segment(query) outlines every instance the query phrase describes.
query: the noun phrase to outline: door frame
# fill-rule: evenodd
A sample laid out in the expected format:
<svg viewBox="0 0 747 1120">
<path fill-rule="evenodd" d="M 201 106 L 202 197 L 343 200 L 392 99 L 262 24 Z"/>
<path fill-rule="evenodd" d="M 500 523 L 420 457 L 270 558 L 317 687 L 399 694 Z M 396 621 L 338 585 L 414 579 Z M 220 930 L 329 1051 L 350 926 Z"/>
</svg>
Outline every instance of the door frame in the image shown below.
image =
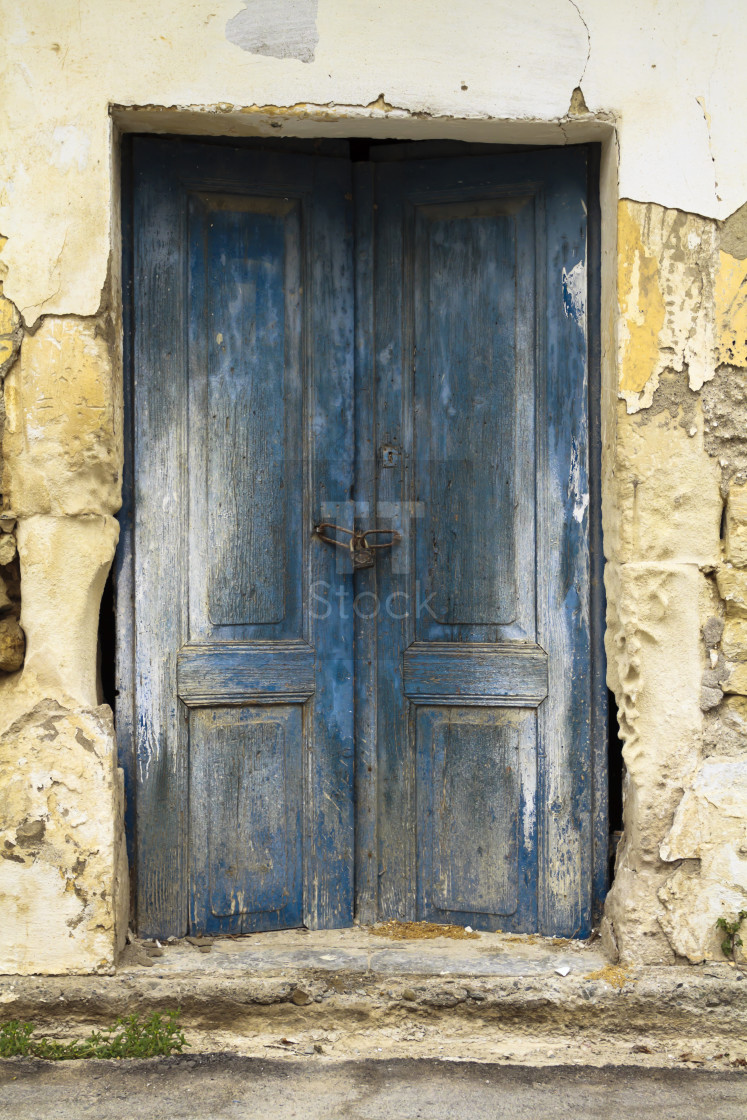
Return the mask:
<svg viewBox="0 0 747 1120">
<path fill-rule="evenodd" d="M 600 180 L 601 144 L 588 144 L 587 310 L 588 354 L 590 618 L 591 712 L 591 851 L 593 922 L 598 923 L 609 884 L 607 760 L 607 706 L 604 630 L 605 597 L 603 584 L 602 517 L 601 310 L 601 231 Z M 116 723 L 120 762 L 125 774 L 125 823 L 130 869 L 137 866 L 135 724 L 134 701 L 134 499 L 135 495 L 133 381 L 133 189 L 132 134 L 122 136 L 121 183 L 124 447 L 123 498 L 119 516 L 121 535 L 114 566 L 116 626 Z M 356 828 L 355 874 L 356 916 L 365 923 L 375 919 L 366 900 L 372 897 L 370 875 L 377 875 L 377 861 L 367 856 L 365 820 L 376 813 L 375 785 L 368 777 L 376 740 L 360 715 L 367 707 L 359 702 L 367 683 L 356 674 L 355 758 Z M 199 136 L 189 138 L 233 147 L 308 152 L 313 141 Z M 480 143 L 465 145 L 452 141 L 423 141 L 435 155 L 466 153 L 467 146 L 476 155 L 517 150 L 517 146 Z M 363 211 L 372 214 L 366 192 L 372 190 L 354 170 L 357 208 L 356 221 L 366 221 Z M 356 291 L 372 283 L 370 272 L 356 263 Z M 371 324 L 356 321 L 356 350 L 366 345 L 366 332 Z M 137 924 L 136 874 L 130 874 L 133 921 Z M 358 442 L 355 455 L 374 463 L 373 450 Z M 356 650 L 364 637 L 362 624 L 356 615 L 355 634 Z M 358 382 L 360 363 L 356 360 L 356 395 L 363 389 Z M 540 145 L 522 150 L 544 150 Z"/>
</svg>

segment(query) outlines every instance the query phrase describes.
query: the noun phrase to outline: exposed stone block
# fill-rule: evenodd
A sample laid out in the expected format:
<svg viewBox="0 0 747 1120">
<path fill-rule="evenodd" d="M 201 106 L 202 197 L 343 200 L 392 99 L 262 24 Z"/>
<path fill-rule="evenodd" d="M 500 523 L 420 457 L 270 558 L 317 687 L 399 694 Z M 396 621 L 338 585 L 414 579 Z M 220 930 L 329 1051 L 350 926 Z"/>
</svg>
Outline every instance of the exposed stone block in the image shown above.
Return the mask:
<svg viewBox="0 0 747 1120">
<path fill-rule="evenodd" d="M 728 566 L 721 566 L 716 573 L 718 590 L 721 597 L 726 603 L 728 613 L 733 616 L 747 617 L 747 572 Z"/>
<path fill-rule="evenodd" d="M 747 568 L 747 485 L 737 485 L 733 483 L 729 491 L 726 512 L 725 552 L 728 560 L 738 568 Z"/>
<path fill-rule="evenodd" d="M 98 516 L 66 517 L 38 516 L 19 522 L 17 533 L 22 575 L 22 600 L 21 623 L 26 634 L 27 650 L 24 673 L 33 677 L 41 688 L 60 690 L 82 706 L 93 707 L 98 703 L 96 677 L 97 632 L 101 597 L 118 538 L 119 526 L 114 518 Z"/>
<path fill-rule="evenodd" d="M 738 661 L 747 660 L 747 618 L 737 617 L 731 617 L 726 620 L 721 642 L 721 647 L 724 657 L 727 661 Z"/>
<path fill-rule="evenodd" d="M 124 844 L 122 772 L 116 767 L 116 745 L 110 709 L 69 710 L 49 699 L 15 722 L 0 738 L 0 896 L 3 902 L 0 929 L 0 972 L 28 974 L 111 972 L 123 944 L 127 926 L 127 868 Z"/>
<path fill-rule="evenodd" d="M 734 663 L 726 662 L 727 673 L 722 685 L 724 691 L 727 692 L 747 696 L 747 663 L 743 662 Z"/>
<path fill-rule="evenodd" d="M 664 909 L 660 921 L 675 952 L 695 962 L 707 959 L 724 959 L 719 946 L 723 936 L 715 925 L 719 917 L 731 918 L 741 909 L 747 909 L 747 758 L 715 757 L 705 760 L 677 808 L 670 831 L 661 846 L 661 857 L 667 861 L 700 861 L 678 867 L 658 893 Z"/>
<path fill-rule="evenodd" d="M 724 694 L 720 688 L 703 686 L 701 690 L 701 707 L 704 711 L 708 711 L 718 707 L 722 700 Z"/>
<path fill-rule="evenodd" d="M 607 555 L 620 561 L 659 561 L 715 565 L 721 558 L 720 525 L 723 504 L 720 492 L 720 469 L 717 461 L 707 456 L 703 447 L 702 417 L 697 397 L 689 390 L 685 376 L 680 373 L 662 381 L 651 408 L 628 417 L 622 410 L 618 418 L 616 455 L 613 485 L 614 499 L 605 512 L 605 544 Z"/>
<path fill-rule="evenodd" d="M 4 566 L 12 562 L 17 552 L 15 538 L 12 534 L 6 533 L 0 531 L 0 566 Z"/>
<path fill-rule="evenodd" d="M 0 670 L 7 672 L 14 672 L 21 668 L 24 659 L 25 643 L 25 637 L 23 631 L 16 620 L 12 617 L 0 619 Z"/>
<path fill-rule="evenodd" d="M 45 319 L 34 334 L 25 336 L 19 358 L 5 382 L 7 416 L 3 449 L 5 460 L 4 485 L 15 513 L 26 517 L 41 513 L 64 514 L 110 514 L 119 509 L 121 448 L 115 425 L 115 380 L 109 347 L 96 320 L 60 319 Z"/>
<path fill-rule="evenodd" d="M 724 621 L 718 617 L 711 617 L 707 619 L 702 628 L 703 639 L 706 646 L 710 648 L 715 647 L 721 640 L 724 628 Z"/>
</svg>

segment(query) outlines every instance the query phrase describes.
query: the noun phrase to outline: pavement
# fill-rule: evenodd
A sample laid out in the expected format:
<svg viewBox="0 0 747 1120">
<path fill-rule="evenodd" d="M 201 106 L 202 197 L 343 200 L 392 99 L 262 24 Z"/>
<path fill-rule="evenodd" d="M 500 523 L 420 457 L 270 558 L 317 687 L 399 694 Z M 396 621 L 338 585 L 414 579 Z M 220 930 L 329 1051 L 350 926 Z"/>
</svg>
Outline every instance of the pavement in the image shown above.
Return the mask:
<svg viewBox="0 0 747 1120">
<path fill-rule="evenodd" d="M 0 1120 L 160 1120 L 291 1120 L 498 1120 L 667 1120 L 743 1120 L 747 1112 L 747 1074 L 736 1072 L 622 1068 L 582 1069 L 560 1065 L 544 1069 L 455 1061 L 421 1060 L 356 1061 L 321 1063 L 259 1059 L 221 1054 L 145 1061 L 44 1063 L 15 1060 L 0 1062 Z"/>
</svg>

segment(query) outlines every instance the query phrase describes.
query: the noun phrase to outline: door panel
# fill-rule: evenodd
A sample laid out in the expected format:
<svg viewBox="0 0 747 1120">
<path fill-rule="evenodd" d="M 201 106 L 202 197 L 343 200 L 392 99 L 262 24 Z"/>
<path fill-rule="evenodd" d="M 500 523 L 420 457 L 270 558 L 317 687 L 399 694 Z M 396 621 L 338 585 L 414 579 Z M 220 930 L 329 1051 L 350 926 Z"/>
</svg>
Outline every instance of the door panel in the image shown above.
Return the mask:
<svg viewBox="0 0 747 1120">
<path fill-rule="evenodd" d="M 459 920 L 479 922 L 483 914 L 512 915 L 519 905 L 520 835 L 519 823 L 521 791 L 520 748 L 521 719 L 502 710 L 449 707 L 417 709 L 419 844 L 419 909 L 439 921 Z"/>
<path fill-rule="evenodd" d="M 204 800 L 202 811 L 192 813 L 191 845 L 193 877 L 192 928 L 226 934 L 241 929 L 281 928 L 300 925 L 303 919 L 302 870 L 303 741 L 302 710 L 299 705 L 250 707 L 198 708 L 190 713 L 190 761 L 192 790 L 199 790 Z"/>
<path fill-rule="evenodd" d="M 422 594 L 430 609 L 418 618 L 417 637 L 459 626 L 507 624 L 516 618 L 515 553 L 515 477 L 512 469 L 515 422 L 516 241 L 518 233 L 514 219 L 515 200 L 498 200 L 417 205 L 415 209 L 413 298 L 414 334 L 414 489 L 423 508 L 417 524 L 415 569 L 422 582 Z"/>
<path fill-rule="evenodd" d="M 374 424 L 378 522 L 398 529 L 403 543 L 376 565 L 379 603 L 397 605 L 376 617 L 379 816 L 376 833 L 378 868 L 375 909 L 382 917 L 467 922 L 479 928 L 536 929 L 576 936 L 591 926 L 591 895 L 588 868 L 590 801 L 589 675 L 583 670 L 589 647 L 585 324 L 569 312 L 563 297 L 564 277 L 584 268 L 586 252 L 585 152 L 387 163 L 387 150 L 378 150 L 374 179 L 375 227 Z M 395 449 L 395 467 L 387 466 L 386 448 Z"/>
<path fill-rule="evenodd" d="M 135 141 L 134 352 L 133 420 L 137 479 L 133 541 L 136 614 L 134 708 L 136 712 L 138 921 L 140 933 L 239 932 L 299 925 L 348 925 L 353 917 L 353 760 L 351 578 L 337 571 L 333 555 L 311 544 L 309 531 L 325 504 L 349 500 L 353 461 L 353 318 L 350 166 L 347 160 L 229 149 L 143 138 Z M 321 580 L 342 609 L 322 621 L 312 607 L 312 590 Z"/>
</svg>

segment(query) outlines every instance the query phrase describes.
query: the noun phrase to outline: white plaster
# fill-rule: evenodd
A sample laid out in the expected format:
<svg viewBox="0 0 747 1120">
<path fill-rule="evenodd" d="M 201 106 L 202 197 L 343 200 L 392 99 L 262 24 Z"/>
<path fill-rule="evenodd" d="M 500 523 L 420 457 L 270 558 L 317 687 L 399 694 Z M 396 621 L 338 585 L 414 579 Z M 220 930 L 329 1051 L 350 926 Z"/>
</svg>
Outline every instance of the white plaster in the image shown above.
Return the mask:
<svg viewBox="0 0 747 1120">
<path fill-rule="evenodd" d="M 562 278 L 564 299 L 564 308 L 566 317 L 572 317 L 584 333 L 586 329 L 586 295 L 587 287 L 585 261 L 580 261 L 569 271 L 563 270 Z"/>
<path fill-rule="evenodd" d="M 562 144 L 582 126 L 566 115 L 574 88 L 580 83 L 591 114 L 612 114 L 618 125 L 621 195 L 725 218 L 747 198 L 744 50 L 746 25 L 740 0 L 634 0 L 624 5 L 607 0 L 529 0 L 521 6 L 510 0 L 433 0 L 428 4 L 398 0 L 319 0 L 314 62 L 268 57 L 240 49 L 226 39 L 225 25 L 240 12 L 238 0 L 167 0 L 155 8 L 141 0 L 28 0 L 23 5 L 0 0 L 0 22 L 11 61 L 0 78 L 0 124 L 4 137 L 5 180 L 0 190 L 0 230 L 9 240 L 2 253 L 9 272 L 5 290 L 32 323 L 43 313 L 93 314 L 97 309 L 108 268 L 113 200 L 109 106 L 214 107 L 200 121 L 188 114 L 179 126 L 185 131 L 295 133 L 450 135 L 497 140 Z M 272 107 L 297 107 L 283 115 Z M 476 135 L 481 122 L 494 123 Z"/>
</svg>

